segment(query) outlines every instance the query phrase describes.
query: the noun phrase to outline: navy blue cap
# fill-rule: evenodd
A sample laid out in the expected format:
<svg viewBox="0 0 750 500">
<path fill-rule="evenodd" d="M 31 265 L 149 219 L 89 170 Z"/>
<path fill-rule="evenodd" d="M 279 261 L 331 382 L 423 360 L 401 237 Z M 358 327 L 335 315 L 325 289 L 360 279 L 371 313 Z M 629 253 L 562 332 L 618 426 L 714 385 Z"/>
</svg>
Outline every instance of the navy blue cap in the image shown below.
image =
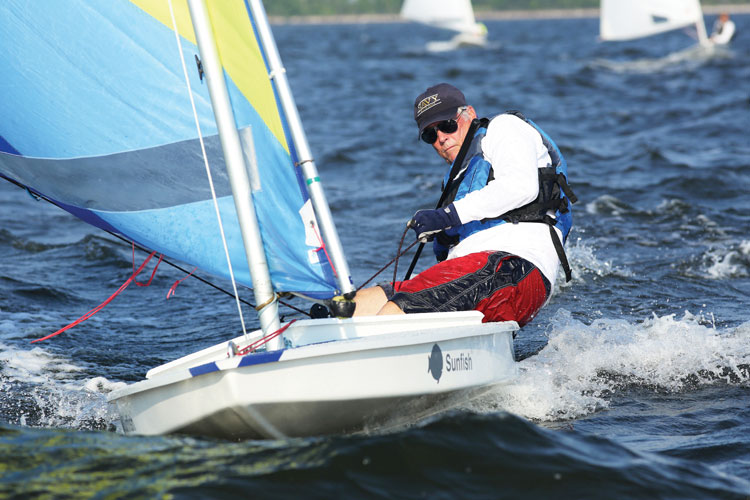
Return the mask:
<svg viewBox="0 0 750 500">
<path fill-rule="evenodd" d="M 458 110 L 458 108 L 466 106 L 466 101 L 463 93 L 455 87 L 447 83 L 441 83 L 430 87 L 416 98 L 414 105 L 414 118 L 419 128 L 419 135 L 430 124 L 455 118 Z"/>
</svg>

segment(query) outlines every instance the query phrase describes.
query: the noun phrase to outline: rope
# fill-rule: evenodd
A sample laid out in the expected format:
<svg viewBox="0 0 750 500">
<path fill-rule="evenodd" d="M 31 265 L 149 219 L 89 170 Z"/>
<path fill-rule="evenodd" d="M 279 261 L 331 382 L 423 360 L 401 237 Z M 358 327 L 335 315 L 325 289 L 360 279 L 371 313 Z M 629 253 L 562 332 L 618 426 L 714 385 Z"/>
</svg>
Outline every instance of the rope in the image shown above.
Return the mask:
<svg viewBox="0 0 750 500">
<path fill-rule="evenodd" d="M 204 142 L 192 91 L 180 40 L 176 21 L 171 0 L 168 0 L 169 8 L 172 19 L 173 29 L 179 52 L 186 84 L 193 112 L 196 127 L 208 180 L 211 192 L 219 229 L 227 261 L 230 278 L 233 288 L 239 315 L 242 327 L 243 334 L 247 336 L 247 333 L 232 266 L 221 217 L 216 194 L 208 161 Z"/>
<path fill-rule="evenodd" d="M 171 289 L 171 296 L 168 291 L 168 298 L 174 295 L 174 289 L 181 282 L 191 276 L 206 285 L 233 298 L 250 307 L 255 308 L 254 304 L 241 298 L 219 286 L 198 275 L 194 274 L 195 269 L 190 272 L 166 258 L 160 257 L 161 261 L 174 268 L 188 275 L 174 283 Z M 37 201 L 42 200 L 47 202 L 63 210 L 66 210 L 53 200 L 41 194 L 32 193 L 26 186 L 12 179 L 2 176 L 3 179 L 30 193 Z M 130 245 L 134 245 L 137 249 L 147 253 L 151 251 L 138 244 L 129 240 L 118 234 L 108 230 L 102 229 L 111 236 L 124 242 Z M 310 313 L 280 300 L 279 303 L 295 311 L 310 317 Z M 116 243 L 111 240 L 94 235 L 90 236 L 110 243 Z"/>
<path fill-rule="evenodd" d="M 267 300 L 261 304 L 260 304 L 254 307 L 256 311 L 260 311 L 267 306 L 273 302 L 278 298 L 278 296 L 274 291 L 274 294 Z"/>
<path fill-rule="evenodd" d="M 201 282 L 235 299 L 252 308 L 256 307 L 254 304 L 244 299 L 238 298 L 229 291 L 217 285 L 194 273 L 195 269 L 189 272 L 182 267 L 172 262 L 166 258 L 162 258 L 162 262 L 186 274 L 185 278 L 175 281 L 167 295 L 167 299 L 175 295 L 174 289 L 183 281 L 191 276 Z M 138 249 L 148 254 L 149 250 L 139 245 L 134 243 L 119 235 L 109 231 L 105 231 L 112 236 L 122 241 L 133 245 Z M 309 313 L 279 299 L 279 303 L 293 310 L 309 317 Z M 115 243 L 105 238 L 99 238 L 110 243 Z M 54 204 L 51 200 L 44 198 L 47 201 Z"/>
<path fill-rule="evenodd" d="M 237 355 L 245 355 L 255 350 L 262 345 L 279 336 L 297 320 L 294 319 L 279 329 L 272 333 L 265 336 L 242 349 L 237 350 Z"/>
<path fill-rule="evenodd" d="M 317 253 L 322 249 L 331 268 L 335 277 L 339 277 L 335 267 L 328 254 L 325 244 L 320 235 L 315 225 L 314 220 L 309 223 L 320 243 L 320 247 L 314 250 Z"/>
<path fill-rule="evenodd" d="M 146 287 L 150 286 L 152 282 L 158 268 L 163 259 L 163 255 L 161 253 L 159 259 L 153 270 L 149 279 L 147 283 L 141 283 L 134 279 L 134 283 L 140 287 Z M 132 253 L 133 275 L 133 279 L 136 275 L 135 260 L 135 245 L 136 244 L 132 243 Z"/>
<path fill-rule="evenodd" d="M 402 234 L 399 244 L 397 255 L 395 262 L 393 276 L 392 281 L 392 285 L 394 292 L 396 291 L 395 284 L 397 277 L 398 257 L 401 253 L 401 249 L 406 235 L 410 228 L 411 227 L 407 224 L 406 228 Z M 406 249 L 410 248 L 420 240 L 416 240 Z"/>
<path fill-rule="evenodd" d="M 397 255 L 386 264 L 359 287 L 357 288 L 357 292 L 373 280 L 377 276 L 395 262 L 396 262 L 396 269 L 398 259 L 409 251 L 413 246 L 419 242 L 419 240 L 416 240 L 405 249 L 403 251 L 401 250 L 404 240 L 409 228 L 407 227 L 402 236 L 399 245 Z M 394 271 L 394 282 L 395 280 L 395 269 Z"/>
<path fill-rule="evenodd" d="M 175 281 L 171 287 L 169 289 L 166 295 L 167 300 L 171 297 L 176 295 L 176 288 L 180 283 L 188 278 L 193 275 L 193 274 L 197 268 L 194 268 L 188 275 L 180 279 Z"/>
<path fill-rule="evenodd" d="M 135 281 L 136 276 L 140 273 L 156 252 L 154 251 L 147 257 L 137 270 L 134 269 L 133 273 L 111 296 L 98 306 L 88 312 L 73 322 L 53 333 L 41 338 L 32 341 L 31 343 L 34 343 L 46 340 L 59 334 L 75 326 L 88 319 L 102 309 L 118 295 L 128 287 L 131 282 Z"/>
</svg>

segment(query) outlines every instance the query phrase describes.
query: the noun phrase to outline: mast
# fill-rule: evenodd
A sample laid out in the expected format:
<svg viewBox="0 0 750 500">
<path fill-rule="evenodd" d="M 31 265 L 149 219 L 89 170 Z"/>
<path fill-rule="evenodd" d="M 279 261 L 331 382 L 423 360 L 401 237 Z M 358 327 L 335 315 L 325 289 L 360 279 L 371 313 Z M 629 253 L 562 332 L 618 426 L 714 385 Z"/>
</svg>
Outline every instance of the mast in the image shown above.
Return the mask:
<svg viewBox="0 0 750 500">
<path fill-rule="evenodd" d="M 246 256 L 251 274 L 256 304 L 265 305 L 258 311 L 261 328 L 266 335 L 279 329 L 278 301 L 274 300 L 275 296 L 255 210 L 242 147 L 225 80 L 207 10 L 203 0 L 188 0 L 189 10 L 196 36 L 223 151 L 240 227 Z M 282 348 L 280 335 L 268 343 L 269 350 L 276 350 Z"/>
<path fill-rule="evenodd" d="M 298 161 L 307 186 L 322 234 L 335 269 L 339 287 L 342 294 L 347 294 L 355 290 L 349 269 L 319 177 L 298 112 L 278 51 L 264 8 L 260 0 L 248 0 L 259 39 L 267 59 L 270 75 L 278 93 L 283 111 L 288 121 L 293 142 L 298 155 Z"/>
<path fill-rule="evenodd" d="M 699 1 L 697 6 L 698 12 L 698 18 L 696 21 L 696 27 L 699 44 L 704 47 L 712 45 L 707 35 L 706 27 L 701 5 Z"/>
</svg>

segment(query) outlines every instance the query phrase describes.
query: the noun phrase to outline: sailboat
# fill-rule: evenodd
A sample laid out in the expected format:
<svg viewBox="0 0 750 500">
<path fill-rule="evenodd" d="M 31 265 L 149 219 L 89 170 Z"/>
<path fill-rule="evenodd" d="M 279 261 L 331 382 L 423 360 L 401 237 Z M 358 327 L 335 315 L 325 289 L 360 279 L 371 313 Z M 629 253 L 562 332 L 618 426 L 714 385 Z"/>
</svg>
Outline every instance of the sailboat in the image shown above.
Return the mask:
<svg viewBox="0 0 750 500">
<path fill-rule="evenodd" d="M 604 41 L 623 41 L 637 39 L 688 27 L 695 25 L 697 36 L 697 40 L 701 47 L 710 47 L 714 45 L 707 35 L 701 6 L 699 0 L 602 0 L 600 12 L 600 39 Z"/>
<path fill-rule="evenodd" d="M 261 0 L 69 0 L 39 4 L 22 0 L 0 1 L 2 42 L 3 98 L 0 103 L 0 176 L 98 228 L 152 251 L 232 281 L 236 289 L 252 288 L 260 329 L 248 333 L 238 297 L 238 328 L 224 341 L 149 370 L 144 379 L 111 392 L 107 399 L 117 408 L 123 432 L 144 435 L 185 433 L 233 439 L 270 438 L 365 432 L 409 425 L 513 381 L 517 370 L 512 347 L 516 322 L 485 323 L 479 311 L 351 318 L 353 281 Z M 278 311 L 280 293 L 336 304 L 337 317 L 281 322 Z"/>
<path fill-rule="evenodd" d="M 400 15 L 405 19 L 456 32 L 452 39 L 447 41 L 435 41 L 427 43 L 427 49 L 434 52 L 452 50 L 467 46 L 485 46 L 487 42 L 487 30 L 484 24 L 476 22 L 472 6 L 471 0 L 404 0 Z"/>
</svg>

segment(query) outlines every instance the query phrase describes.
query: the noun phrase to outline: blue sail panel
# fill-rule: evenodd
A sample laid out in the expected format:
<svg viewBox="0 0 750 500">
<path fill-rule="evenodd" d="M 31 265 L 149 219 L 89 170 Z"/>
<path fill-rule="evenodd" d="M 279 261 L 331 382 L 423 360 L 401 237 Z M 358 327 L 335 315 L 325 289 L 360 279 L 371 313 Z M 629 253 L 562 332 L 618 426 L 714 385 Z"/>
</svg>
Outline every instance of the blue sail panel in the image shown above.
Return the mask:
<svg viewBox="0 0 750 500">
<path fill-rule="evenodd" d="M 216 223 L 215 210 L 211 199 L 193 204 L 138 212 L 107 212 L 91 211 L 97 217 L 120 230 L 130 238 L 149 248 L 189 263 L 199 260 L 204 269 L 226 269 L 225 253 Z M 302 224 L 297 220 L 278 220 L 278 225 L 270 233 L 272 237 L 283 239 L 276 244 L 286 242 L 286 246 L 279 245 L 280 251 L 269 256 L 269 267 L 273 283 L 283 283 L 286 290 L 302 292 L 311 297 L 320 298 L 330 297 L 334 290 L 312 272 L 310 265 L 300 265 L 293 248 L 304 247 L 304 239 L 295 241 L 289 235 L 300 234 L 286 231 L 287 224 Z M 251 284 L 251 277 L 244 254 L 243 244 L 232 197 L 223 197 L 218 200 L 229 251 L 233 259 L 233 271 L 238 282 Z M 163 249 L 163 241 L 179 242 Z M 311 249 L 310 259 L 317 258 L 318 253 Z M 321 266 L 327 266 L 327 262 L 321 262 Z"/>
<path fill-rule="evenodd" d="M 100 155 L 170 143 L 196 136 L 193 114 L 187 95 L 183 73 L 173 33 L 128 1 L 87 2 L 83 1 L 45 2 L 43 6 L 34 2 L 7 0 L 0 3 L 0 26 L 2 30 L 0 68 L 4 76 L 4 98 L 0 100 L 0 113 L 5 118 L 0 125 L 0 135 L 23 155 L 56 158 Z M 192 84 L 204 135 L 216 134 L 208 96 L 195 74 Z M 185 54 L 197 54 L 196 48 L 183 40 Z"/>
<path fill-rule="evenodd" d="M 0 70 L 4 76 L 4 94 L 0 102 L 0 174 L 48 198 L 92 225 L 116 232 L 142 245 L 222 277 L 229 276 L 177 43 L 181 45 L 188 67 L 189 83 L 219 201 L 234 271 L 243 285 L 252 286 L 206 85 L 199 77 L 194 60 L 198 51 L 184 0 L 174 0 L 179 37 L 175 36 L 165 2 L 129 0 L 45 2 L 44 6 L 21 0 L 0 1 Z M 283 122 L 243 0 L 208 2 L 215 29 L 222 59 L 238 129 L 250 132 L 256 165 L 253 198 L 275 289 L 319 297 L 332 297 L 336 290 L 330 266 L 309 236 L 308 220 L 300 214 L 308 198 L 284 135 Z"/>
</svg>

